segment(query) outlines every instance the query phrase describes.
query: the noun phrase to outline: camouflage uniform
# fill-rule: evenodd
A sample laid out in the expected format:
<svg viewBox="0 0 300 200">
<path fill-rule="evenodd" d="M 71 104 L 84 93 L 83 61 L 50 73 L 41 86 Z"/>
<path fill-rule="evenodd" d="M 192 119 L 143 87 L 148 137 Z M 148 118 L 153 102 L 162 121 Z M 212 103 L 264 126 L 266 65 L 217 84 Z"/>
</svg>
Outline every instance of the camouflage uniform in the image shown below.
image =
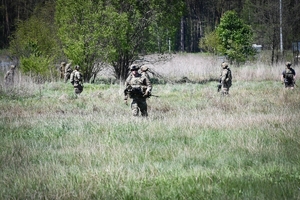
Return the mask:
<svg viewBox="0 0 300 200">
<path fill-rule="evenodd" d="M 291 67 L 292 64 L 289 62 L 287 62 L 286 65 L 286 69 L 282 72 L 281 79 L 282 83 L 286 84 L 285 85 L 285 88 L 289 89 L 293 89 L 295 84 L 295 76 L 296 74 L 294 69 L 292 68 Z"/>
<path fill-rule="evenodd" d="M 139 72 L 138 74 L 138 67 L 134 65 L 132 66 L 131 67 L 131 72 L 132 72 L 126 80 L 125 83 L 126 90 L 124 99 L 127 103 L 127 100 L 128 96 L 132 99 L 131 108 L 133 116 L 138 116 L 140 111 L 142 116 L 148 116 L 146 99 L 151 94 L 152 86 L 150 81 L 146 76 L 142 76 Z"/>
<path fill-rule="evenodd" d="M 67 63 L 69 64 L 66 64 L 64 78 L 65 83 L 69 80 L 72 72 L 73 71 L 71 67 L 71 63 Z"/>
<path fill-rule="evenodd" d="M 60 78 L 63 79 L 64 79 L 65 68 L 66 66 L 66 62 L 61 62 L 60 71 Z"/>
<path fill-rule="evenodd" d="M 8 70 L 4 77 L 4 81 L 6 86 L 10 86 L 14 85 L 14 77 L 15 65 L 11 65 L 10 68 L 10 70 Z"/>
<path fill-rule="evenodd" d="M 232 84 L 232 76 L 231 71 L 228 67 L 228 63 L 224 62 L 221 64 L 222 70 L 220 77 L 221 91 L 222 95 L 227 95 L 229 94 L 229 90 Z"/>
<path fill-rule="evenodd" d="M 148 73 L 146 72 L 150 69 L 145 65 L 144 65 L 140 68 L 141 72 L 141 75 L 144 76 L 146 76 L 150 81 L 150 77 Z"/>
<path fill-rule="evenodd" d="M 80 67 L 77 65 L 76 64 L 75 69 L 71 74 L 70 77 L 70 81 L 73 86 L 74 86 L 74 90 L 75 94 L 80 94 L 83 90 L 82 74 L 81 73 L 79 70 Z"/>
</svg>

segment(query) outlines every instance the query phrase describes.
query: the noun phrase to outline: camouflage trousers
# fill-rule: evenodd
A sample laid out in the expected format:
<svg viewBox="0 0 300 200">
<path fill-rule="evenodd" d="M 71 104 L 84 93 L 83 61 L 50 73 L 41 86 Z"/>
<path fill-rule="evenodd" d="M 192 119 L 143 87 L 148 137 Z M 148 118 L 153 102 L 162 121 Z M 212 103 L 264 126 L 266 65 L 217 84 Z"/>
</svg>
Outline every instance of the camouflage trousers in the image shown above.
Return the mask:
<svg viewBox="0 0 300 200">
<path fill-rule="evenodd" d="M 228 95 L 229 93 L 230 86 L 226 84 L 222 84 L 221 90 L 221 94 L 224 95 Z"/>
<path fill-rule="evenodd" d="M 139 111 L 141 112 L 141 116 L 143 116 L 147 117 L 148 115 L 147 111 L 147 107 L 146 98 L 141 98 L 141 97 L 139 98 L 134 98 L 132 99 L 131 108 L 133 116 L 137 116 L 139 115 Z"/>
<path fill-rule="evenodd" d="M 80 94 L 83 90 L 83 86 L 81 85 L 76 85 L 78 86 L 74 86 L 74 90 L 75 94 Z"/>
<path fill-rule="evenodd" d="M 67 82 L 70 78 L 71 73 L 68 72 L 64 74 L 64 82 L 67 83 Z"/>
<path fill-rule="evenodd" d="M 293 88 L 294 86 L 294 82 L 292 81 L 285 81 L 284 84 L 285 84 L 285 88 Z"/>
</svg>

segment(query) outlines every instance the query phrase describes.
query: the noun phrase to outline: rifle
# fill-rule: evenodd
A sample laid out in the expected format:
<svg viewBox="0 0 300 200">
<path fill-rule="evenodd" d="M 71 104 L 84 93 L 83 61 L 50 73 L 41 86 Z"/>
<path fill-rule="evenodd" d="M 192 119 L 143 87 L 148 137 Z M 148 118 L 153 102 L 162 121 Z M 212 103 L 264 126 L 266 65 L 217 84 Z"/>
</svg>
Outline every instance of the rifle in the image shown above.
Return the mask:
<svg viewBox="0 0 300 200">
<path fill-rule="evenodd" d="M 287 83 L 289 82 L 285 80 L 281 82 L 282 84 Z M 294 80 L 293 83 L 297 88 L 298 86 Z"/>
<path fill-rule="evenodd" d="M 220 92 L 221 88 L 222 88 L 221 79 L 220 79 L 218 84 L 217 87 L 217 92 Z"/>
<path fill-rule="evenodd" d="M 217 86 L 217 92 L 220 92 L 222 86 L 220 82 Z"/>
<path fill-rule="evenodd" d="M 141 89 L 137 88 L 133 88 L 130 86 L 128 86 L 124 91 L 124 95 L 127 96 L 127 95 L 132 96 L 143 96 L 143 93 Z"/>
<path fill-rule="evenodd" d="M 151 94 L 149 94 L 145 97 L 150 98 L 151 96 L 155 97 L 159 97 L 161 96 L 154 95 L 150 93 Z"/>
<path fill-rule="evenodd" d="M 125 90 L 124 88 L 124 96 L 127 96 L 129 93 L 129 91 L 127 87 Z"/>
<path fill-rule="evenodd" d="M 124 96 L 130 95 L 130 94 L 132 91 L 132 87 L 131 86 L 125 89 L 124 90 Z M 148 93 L 148 95 L 142 95 L 143 97 L 150 98 L 151 96 L 155 97 L 159 97 L 159 96 L 151 94 L 152 93 Z"/>
</svg>

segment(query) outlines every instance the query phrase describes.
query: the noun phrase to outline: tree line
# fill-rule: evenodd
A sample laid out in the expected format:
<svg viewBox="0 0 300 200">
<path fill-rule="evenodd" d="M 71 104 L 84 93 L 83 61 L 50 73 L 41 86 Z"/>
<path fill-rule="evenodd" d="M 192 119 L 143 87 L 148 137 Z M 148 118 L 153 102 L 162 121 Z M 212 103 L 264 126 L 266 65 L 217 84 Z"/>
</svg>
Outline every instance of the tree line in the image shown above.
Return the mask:
<svg viewBox="0 0 300 200">
<path fill-rule="evenodd" d="M 2 0 L 0 11 L 1 20 L 0 45 L 1 49 L 9 48 L 13 55 L 22 60 L 24 72 L 33 70 L 38 76 L 49 69 L 49 64 L 56 63 L 60 60 L 67 59 L 74 63 L 82 66 L 85 81 L 89 80 L 107 64 L 113 66 L 116 78 L 124 79 L 128 72 L 128 66 L 141 56 L 152 53 L 179 52 L 192 52 L 207 51 L 213 53 L 221 53 L 238 62 L 242 62 L 249 58 L 243 54 L 253 54 L 248 48 L 251 43 L 261 44 L 265 50 L 271 50 L 270 64 L 277 62 L 280 56 L 284 56 L 284 52 L 291 49 L 293 42 L 300 40 L 299 14 L 300 0 L 248 0 L 127 0 L 41 0 Z M 229 27 L 238 27 L 242 29 L 238 36 L 230 37 L 224 34 L 229 22 Z M 231 11 L 234 21 L 230 22 L 228 15 L 222 29 L 220 25 L 224 14 Z M 220 47 L 220 33 L 226 41 Z M 240 55 L 232 54 L 233 50 L 237 52 L 245 52 Z M 229 43 L 234 39 L 241 42 Z M 236 33 L 228 31 L 229 36 Z M 232 24 L 238 22 L 240 26 Z M 247 38 L 242 37 L 246 33 Z M 50 69 L 51 73 L 56 70 Z M 44 66 L 39 65 L 44 62 Z M 227 50 L 224 46 L 228 46 Z"/>
</svg>

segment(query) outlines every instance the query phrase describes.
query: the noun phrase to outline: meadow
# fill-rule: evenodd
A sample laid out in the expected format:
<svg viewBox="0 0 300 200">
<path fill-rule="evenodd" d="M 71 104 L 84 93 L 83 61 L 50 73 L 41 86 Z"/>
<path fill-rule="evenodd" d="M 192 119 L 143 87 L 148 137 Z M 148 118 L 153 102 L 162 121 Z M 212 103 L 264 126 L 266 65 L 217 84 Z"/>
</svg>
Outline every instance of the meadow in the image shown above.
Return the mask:
<svg viewBox="0 0 300 200">
<path fill-rule="evenodd" d="M 82 94 L 78 97 L 74 96 L 71 84 L 61 81 L 38 84 L 32 82 L 18 72 L 15 87 L 7 90 L 2 83 L 0 101 L 0 199 L 161 199 L 300 199 L 300 95 L 298 86 L 293 91 L 285 90 L 280 82 L 280 73 L 284 68 L 284 64 L 272 67 L 261 64 L 250 64 L 237 68 L 232 65 L 233 83 L 229 97 L 223 97 L 217 91 L 217 81 L 221 62 L 218 58 L 203 57 L 196 55 L 177 55 L 171 61 L 151 66 L 153 70 L 174 81 L 166 82 L 156 79 L 152 93 L 159 96 L 147 99 L 149 117 L 132 117 L 129 105 L 125 105 L 123 99 L 123 85 L 118 83 L 110 84 L 98 82 L 94 84 L 86 83 Z M 187 77 L 190 81 L 178 83 L 183 77 Z"/>
</svg>

